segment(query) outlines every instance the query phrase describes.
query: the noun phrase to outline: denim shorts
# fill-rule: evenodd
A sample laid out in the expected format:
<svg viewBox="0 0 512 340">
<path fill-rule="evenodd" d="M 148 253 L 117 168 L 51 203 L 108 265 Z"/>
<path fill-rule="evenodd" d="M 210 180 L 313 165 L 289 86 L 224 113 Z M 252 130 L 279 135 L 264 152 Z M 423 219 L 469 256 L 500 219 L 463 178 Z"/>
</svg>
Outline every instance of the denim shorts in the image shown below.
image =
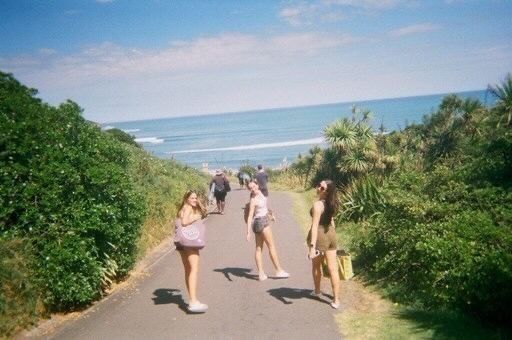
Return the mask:
<svg viewBox="0 0 512 340">
<path fill-rule="evenodd" d="M 263 217 L 258 217 L 254 218 L 252 225 L 252 229 L 254 233 L 258 233 L 262 232 L 264 228 L 268 226 L 269 224 L 268 218 L 265 216 L 261 216 Z"/>
</svg>

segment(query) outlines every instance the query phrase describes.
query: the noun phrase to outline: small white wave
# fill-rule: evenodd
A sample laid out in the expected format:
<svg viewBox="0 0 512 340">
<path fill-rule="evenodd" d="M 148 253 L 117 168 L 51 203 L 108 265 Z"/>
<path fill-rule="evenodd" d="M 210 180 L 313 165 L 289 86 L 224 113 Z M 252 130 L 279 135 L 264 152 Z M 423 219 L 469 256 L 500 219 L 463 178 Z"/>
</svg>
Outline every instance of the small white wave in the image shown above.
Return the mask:
<svg viewBox="0 0 512 340">
<path fill-rule="evenodd" d="M 138 132 L 141 130 L 139 129 L 123 129 L 124 132 L 129 133 L 134 132 Z"/>
<path fill-rule="evenodd" d="M 116 127 L 108 125 L 103 127 L 102 126 L 102 130 L 106 131 L 107 130 L 113 129 Z"/>
<path fill-rule="evenodd" d="M 248 150 L 270 148 L 282 147 L 300 145 L 315 144 L 319 144 L 324 143 L 324 139 L 321 137 L 316 138 L 291 141 L 286 142 L 272 143 L 267 143 L 248 145 L 242 145 L 230 147 L 217 148 L 201 149 L 195 149 L 183 150 L 171 152 L 165 152 L 168 154 L 191 153 L 207 152 L 216 151 L 225 151 Z"/>
<path fill-rule="evenodd" d="M 135 138 L 135 142 L 140 143 L 141 143 L 160 144 L 164 142 L 164 140 L 156 137 L 145 137 L 141 138 Z"/>
</svg>

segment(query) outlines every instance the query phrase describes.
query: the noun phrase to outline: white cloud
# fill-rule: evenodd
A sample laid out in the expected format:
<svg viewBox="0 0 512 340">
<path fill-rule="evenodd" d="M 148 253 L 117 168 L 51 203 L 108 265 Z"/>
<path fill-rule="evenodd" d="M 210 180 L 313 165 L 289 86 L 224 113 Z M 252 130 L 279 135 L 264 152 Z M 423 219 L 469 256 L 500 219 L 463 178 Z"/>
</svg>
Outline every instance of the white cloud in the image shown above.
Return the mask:
<svg viewBox="0 0 512 340">
<path fill-rule="evenodd" d="M 303 2 L 285 7 L 280 10 L 278 16 L 292 26 L 298 27 L 311 25 L 315 23 L 335 22 L 345 19 L 348 13 L 353 12 L 368 14 L 376 11 L 389 9 L 403 5 L 413 5 L 417 3 L 417 0 L 319 0 L 307 4 Z"/>
<path fill-rule="evenodd" d="M 57 53 L 58 52 L 54 49 L 48 48 L 40 48 L 38 52 L 42 55 L 47 55 L 45 56 L 52 55 L 53 55 Z"/>
<path fill-rule="evenodd" d="M 280 17 L 293 26 L 299 26 L 308 25 L 312 24 L 312 20 L 318 15 L 319 7 L 315 5 L 306 5 L 302 4 L 296 6 L 283 8 L 279 13 L 279 17 Z"/>
<path fill-rule="evenodd" d="M 337 5 L 348 6 L 366 9 L 367 10 L 379 10 L 388 9 L 402 5 L 406 5 L 415 3 L 417 1 L 411 0 L 324 0 L 323 2 L 328 5 Z"/>
<path fill-rule="evenodd" d="M 411 25 L 395 29 L 389 32 L 389 35 L 394 37 L 398 37 L 428 32 L 438 30 L 442 27 L 438 25 L 431 23 L 423 23 L 419 24 Z"/>
<path fill-rule="evenodd" d="M 113 79 L 170 74 L 184 74 L 192 72 L 209 72 L 224 69 L 291 62 L 296 59 L 304 59 L 315 55 L 323 51 L 356 42 L 357 38 L 344 34 L 325 34 L 314 32 L 306 32 L 262 37 L 253 35 L 232 33 L 211 37 L 204 37 L 189 41 L 175 41 L 166 48 L 158 50 L 140 50 L 121 46 L 108 42 L 93 46 L 88 46 L 78 53 L 69 55 L 60 55 L 50 49 L 42 49 L 38 55 L 0 59 L 0 68 L 8 70 L 13 70 L 35 80 L 47 79 L 59 84 L 90 82 L 96 79 Z"/>
</svg>

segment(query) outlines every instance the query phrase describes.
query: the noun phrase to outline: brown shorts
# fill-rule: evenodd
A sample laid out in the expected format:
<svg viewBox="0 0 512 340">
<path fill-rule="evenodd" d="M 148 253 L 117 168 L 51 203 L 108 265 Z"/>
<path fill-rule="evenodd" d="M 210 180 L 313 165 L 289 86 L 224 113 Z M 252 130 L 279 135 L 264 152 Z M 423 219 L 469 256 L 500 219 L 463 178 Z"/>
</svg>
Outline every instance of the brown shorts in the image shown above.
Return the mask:
<svg viewBox="0 0 512 340">
<path fill-rule="evenodd" d="M 316 247 L 316 249 L 320 251 L 335 250 L 337 249 L 337 245 L 335 229 L 332 227 L 327 228 L 319 224 L 318 229 Z M 309 245 L 311 241 L 311 229 L 307 237 L 307 244 Z"/>
</svg>

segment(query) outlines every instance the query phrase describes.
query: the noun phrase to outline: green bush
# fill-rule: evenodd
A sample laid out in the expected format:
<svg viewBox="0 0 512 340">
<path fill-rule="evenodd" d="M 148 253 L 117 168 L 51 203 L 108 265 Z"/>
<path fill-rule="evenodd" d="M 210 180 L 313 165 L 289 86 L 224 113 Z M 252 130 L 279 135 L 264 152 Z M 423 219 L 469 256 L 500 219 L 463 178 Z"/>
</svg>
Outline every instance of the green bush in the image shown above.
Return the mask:
<svg viewBox="0 0 512 340">
<path fill-rule="evenodd" d="M 83 119 L 78 105 L 70 101 L 55 107 L 43 103 L 35 97 L 36 91 L 25 87 L 8 74 L 0 73 L 0 231 L 6 239 L 23 238 L 28 240 L 34 249 L 34 273 L 42 288 L 43 300 L 49 310 L 66 310 L 87 305 L 102 292 L 102 270 L 107 264 L 107 260 L 115 262 L 117 267 L 116 278 L 124 276 L 130 269 L 136 258 L 136 244 L 145 208 L 143 196 L 135 189 L 130 176 L 130 154 L 125 144 L 105 135 L 98 126 Z"/>
<path fill-rule="evenodd" d="M 105 130 L 106 134 L 110 135 L 119 141 L 140 148 L 140 146 L 135 140 L 133 136 L 119 129 L 116 128 Z"/>
</svg>

